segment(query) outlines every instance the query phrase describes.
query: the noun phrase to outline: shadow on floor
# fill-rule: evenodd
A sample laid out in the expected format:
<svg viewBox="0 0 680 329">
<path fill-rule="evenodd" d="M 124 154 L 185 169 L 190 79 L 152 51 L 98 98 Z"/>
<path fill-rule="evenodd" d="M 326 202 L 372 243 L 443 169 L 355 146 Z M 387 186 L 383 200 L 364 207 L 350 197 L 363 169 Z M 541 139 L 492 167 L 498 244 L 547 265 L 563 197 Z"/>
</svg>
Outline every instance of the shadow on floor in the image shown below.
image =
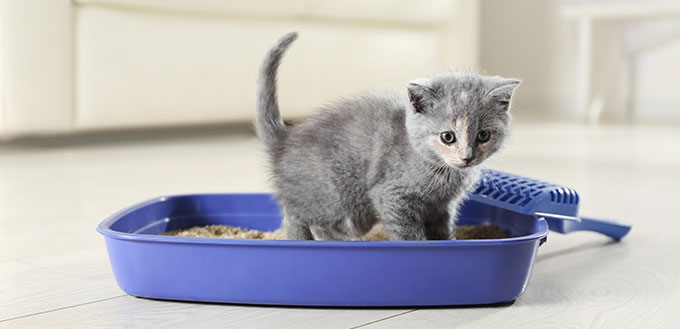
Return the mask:
<svg viewBox="0 0 680 329">
<path fill-rule="evenodd" d="M 255 136 L 254 128 L 251 123 L 244 122 L 242 123 L 225 123 L 194 126 L 150 128 L 146 127 L 134 129 L 82 132 L 65 134 L 45 135 L 22 137 L 5 141 L 0 144 L 0 150 L 35 148 L 35 149 L 69 147 L 95 146 L 113 144 L 130 144 L 152 142 L 163 140 L 185 140 L 193 138 L 200 138 L 220 136 L 228 137 L 236 135 L 247 136 Z"/>
</svg>

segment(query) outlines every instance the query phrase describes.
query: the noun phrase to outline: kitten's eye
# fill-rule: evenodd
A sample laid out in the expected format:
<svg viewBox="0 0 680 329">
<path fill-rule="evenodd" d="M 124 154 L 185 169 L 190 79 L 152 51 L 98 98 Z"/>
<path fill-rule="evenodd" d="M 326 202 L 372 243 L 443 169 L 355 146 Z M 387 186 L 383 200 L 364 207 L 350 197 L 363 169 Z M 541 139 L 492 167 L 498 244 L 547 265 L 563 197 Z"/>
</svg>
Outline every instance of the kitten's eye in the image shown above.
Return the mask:
<svg viewBox="0 0 680 329">
<path fill-rule="evenodd" d="M 452 144 L 456 142 L 456 138 L 454 133 L 450 131 L 445 131 L 440 134 L 440 138 L 443 143 L 448 144 Z"/>
<path fill-rule="evenodd" d="M 478 132 L 477 136 L 477 140 L 479 143 L 483 143 L 487 142 L 490 139 L 491 133 L 485 130 L 482 130 Z"/>
</svg>

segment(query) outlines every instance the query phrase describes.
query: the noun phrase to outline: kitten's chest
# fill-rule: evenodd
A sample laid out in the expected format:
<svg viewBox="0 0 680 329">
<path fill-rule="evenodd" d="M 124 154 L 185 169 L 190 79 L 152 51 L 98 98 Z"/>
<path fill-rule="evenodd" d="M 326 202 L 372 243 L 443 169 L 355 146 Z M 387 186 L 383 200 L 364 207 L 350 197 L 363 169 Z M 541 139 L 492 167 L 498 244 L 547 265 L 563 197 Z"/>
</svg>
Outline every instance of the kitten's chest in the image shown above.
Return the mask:
<svg viewBox="0 0 680 329">
<path fill-rule="evenodd" d="M 476 171 L 472 170 L 466 171 L 450 170 L 445 169 L 441 170 L 434 170 L 428 175 L 423 177 L 418 184 L 418 187 L 423 195 L 428 196 L 432 199 L 433 202 L 447 202 L 454 198 L 458 198 L 469 190 L 475 182 L 477 175 Z"/>
</svg>

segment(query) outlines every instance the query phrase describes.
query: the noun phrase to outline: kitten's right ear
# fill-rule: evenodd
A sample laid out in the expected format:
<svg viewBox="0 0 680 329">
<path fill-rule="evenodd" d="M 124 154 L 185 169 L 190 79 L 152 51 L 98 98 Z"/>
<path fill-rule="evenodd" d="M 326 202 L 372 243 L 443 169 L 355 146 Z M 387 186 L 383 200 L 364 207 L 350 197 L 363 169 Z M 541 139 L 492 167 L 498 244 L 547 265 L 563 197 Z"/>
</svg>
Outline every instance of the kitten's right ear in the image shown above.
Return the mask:
<svg viewBox="0 0 680 329">
<path fill-rule="evenodd" d="M 413 108 L 416 113 L 423 113 L 432 105 L 431 98 L 436 98 L 436 91 L 426 85 L 426 81 L 422 80 L 415 80 L 417 81 L 410 82 L 407 88 L 408 90 L 408 96 L 411 104 Z"/>
<path fill-rule="evenodd" d="M 499 102 L 503 108 L 507 111 L 509 110 L 510 103 L 516 89 L 521 82 L 521 80 L 516 79 L 512 79 L 497 77 L 491 77 L 489 82 L 490 86 L 490 90 L 486 93 L 492 98 Z"/>
</svg>

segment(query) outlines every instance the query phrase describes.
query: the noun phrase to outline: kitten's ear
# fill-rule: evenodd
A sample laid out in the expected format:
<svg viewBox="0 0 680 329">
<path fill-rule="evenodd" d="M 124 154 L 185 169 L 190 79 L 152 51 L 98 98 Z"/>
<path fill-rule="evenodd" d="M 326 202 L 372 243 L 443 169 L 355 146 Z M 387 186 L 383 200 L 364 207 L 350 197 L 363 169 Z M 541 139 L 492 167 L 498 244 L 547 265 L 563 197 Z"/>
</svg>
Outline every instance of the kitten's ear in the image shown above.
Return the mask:
<svg viewBox="0 0 680 329">
<path fill-rule="evenodd" d="M 490 89 L 487 95 L 498 102 L 507 111 L 509 107 L 512 97 L 517 87 L 521 82 L 521 80 L 515 79 L 511 79 L 495 77 L 490 81 Z"/>
<path fill-rule="evenodd" d="M 432 104 L 432 100 L 437 98 L 437 94 L 435 90 L 427 86 L 428 80 L 415 80 L 417 81 L 410 82 L 407 88 L 408 90 L 408 96 L 411 104 L 413 108 L 416 113 L 422 113 L 426 111 Z"/>
</svg>

